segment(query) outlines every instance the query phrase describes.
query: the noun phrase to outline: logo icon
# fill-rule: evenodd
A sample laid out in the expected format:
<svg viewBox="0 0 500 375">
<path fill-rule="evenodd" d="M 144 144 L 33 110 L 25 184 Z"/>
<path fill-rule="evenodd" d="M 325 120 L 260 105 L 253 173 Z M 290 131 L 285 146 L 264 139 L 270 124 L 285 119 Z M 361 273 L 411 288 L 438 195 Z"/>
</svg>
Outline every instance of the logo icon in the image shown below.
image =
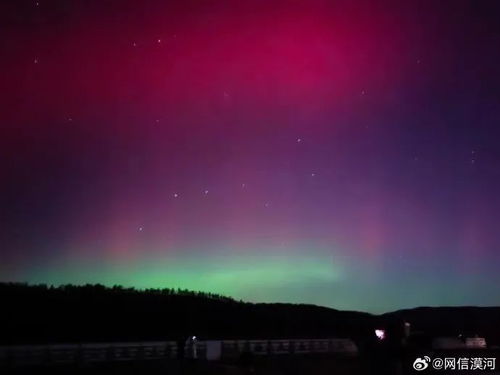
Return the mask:
<svg viewBox="0 0 500 375">
<path fill-rule="evenodd" d="M 430 357 L 426 356 L 422 357 L 424 358 L 416 358 L 416 359 L 413 364 L 413 368 L 417 371 L 422 371 L 426 369 L 431 361 Z"/>
<path fill-rule="evenodd" d="M 439 370 L 443 369 L 444 365 L 444 360 L 441 358 L 434 358 L 432 362 L 432 366 L 435 370 Z"/>
</svg>

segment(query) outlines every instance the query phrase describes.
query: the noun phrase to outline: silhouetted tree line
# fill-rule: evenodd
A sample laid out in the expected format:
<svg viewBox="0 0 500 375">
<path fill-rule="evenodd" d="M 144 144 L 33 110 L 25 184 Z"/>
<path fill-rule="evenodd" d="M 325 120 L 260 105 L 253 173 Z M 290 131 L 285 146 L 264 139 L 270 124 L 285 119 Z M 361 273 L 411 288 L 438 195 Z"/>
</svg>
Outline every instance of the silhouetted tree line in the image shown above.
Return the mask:
<svg viewBox="0 0 500 375">
<path fill-rule="evenodd" d="M 107 287 L 99 284 L 78 286 L 72 285 L 53 286 L 16 283 L 0 283 L 1 318 L 0 343 L 44 343 L 67 342 L 157 340 L 173 340 L 190 335 L 196 335 L 203 339 L 234 338 L 249 338 L 264 339 L 269 338 L 350 337 L 371 331 L 373 315 L 365 313 L 342 311 L 311 305 L 289 304 L 259 304 L 247 303 L 214 293 L 198 292 L 181 289 L 151 289 L 141 290 L 119 286 Z"/>
<path fill-rule="evenodd" d="M 360 312 L 342 311 L 324 307 L 300 304 L 253 304 L 212 293 L 190 291 L 185 289 L 151 289 L 141 290 L 119 286 L 107 287 L 99 284 L 78 286 L 72 285 L 53 286 L 18 283 L 0 283 L 0 344 L 115 341 L 177 340 L 194 334 L 203 339 L 223 339 L 238 338 L 257 339 L 351 337 L 359 343 L 373 338 L 373 328 L 378 327 L 402 326 L 404 321 L 410 322 L 413 331 L 429 336 L 479 335 L 486 338 L 489 343 L 500 344 L 500 307 L 445 307 L 402 310 L 378 316 Z"/>
</svg>

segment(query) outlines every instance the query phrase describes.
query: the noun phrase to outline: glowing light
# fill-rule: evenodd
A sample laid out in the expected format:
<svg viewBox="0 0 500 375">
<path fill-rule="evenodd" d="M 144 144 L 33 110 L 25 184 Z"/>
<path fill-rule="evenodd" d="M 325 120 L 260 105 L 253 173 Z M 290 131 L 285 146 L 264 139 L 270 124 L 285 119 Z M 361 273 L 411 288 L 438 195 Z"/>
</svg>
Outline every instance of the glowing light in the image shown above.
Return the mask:
<svg viewBox="0 0 500 375">
<path fill-rule="evenodd" d="M 378 339 L 381 340 L 385 339 L 385 330 L 381 329 L 375 329 L 375 334 Z"/>
</svg>

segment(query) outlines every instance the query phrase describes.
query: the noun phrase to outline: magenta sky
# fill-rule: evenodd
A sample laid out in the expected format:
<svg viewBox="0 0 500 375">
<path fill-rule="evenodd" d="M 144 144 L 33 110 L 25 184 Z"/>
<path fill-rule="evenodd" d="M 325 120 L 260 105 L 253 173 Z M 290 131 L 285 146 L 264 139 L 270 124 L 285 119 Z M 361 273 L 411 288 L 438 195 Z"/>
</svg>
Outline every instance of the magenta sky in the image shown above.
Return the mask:
<svg viewBox="0 0 500 375">
<path fill-rule="evenodd" d="M 140 287 L 178 287 L 211 291 L 253 301 L 303 302 L 375 312 L 420 305 L 492 305 L 500 302 L 493 286 L 500 282 L 498 221 L 500 209 L 499 131 L 500 35 L 499 8 L 495 2 L 454 1 L 376 2 L 328 1 L 38 1 L 15 1 L 0 5 L 1 22 L 0 49 L 2 72 L 0 154 L 0 219 L 0 280 L 55 283 L 117 283 Z"/>
</svg>

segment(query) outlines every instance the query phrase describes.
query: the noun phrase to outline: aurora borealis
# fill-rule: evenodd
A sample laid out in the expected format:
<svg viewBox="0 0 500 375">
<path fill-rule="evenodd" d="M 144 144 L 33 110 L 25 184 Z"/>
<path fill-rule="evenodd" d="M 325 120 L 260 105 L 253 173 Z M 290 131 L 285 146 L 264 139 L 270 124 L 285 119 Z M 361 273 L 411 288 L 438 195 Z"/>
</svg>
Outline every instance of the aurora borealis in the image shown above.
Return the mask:
<svg viewBox="0 0 500 375">
<path fill-rule="evenodd" d="M 36 283 L 99 283 L 144 288 L 177 287 L 225 294 L 246 301 L 310 303 L 344 309 L 378 312 L 425 305 L 499 305 L 500 259 L 500 150 L 498 143 L 500 116 L 500 7 L 496 1 L 151 1 L 2 1 L 0 44 L 2 83 L 0 119 L 0 249 L 0 280 Z"/>
</svg>

